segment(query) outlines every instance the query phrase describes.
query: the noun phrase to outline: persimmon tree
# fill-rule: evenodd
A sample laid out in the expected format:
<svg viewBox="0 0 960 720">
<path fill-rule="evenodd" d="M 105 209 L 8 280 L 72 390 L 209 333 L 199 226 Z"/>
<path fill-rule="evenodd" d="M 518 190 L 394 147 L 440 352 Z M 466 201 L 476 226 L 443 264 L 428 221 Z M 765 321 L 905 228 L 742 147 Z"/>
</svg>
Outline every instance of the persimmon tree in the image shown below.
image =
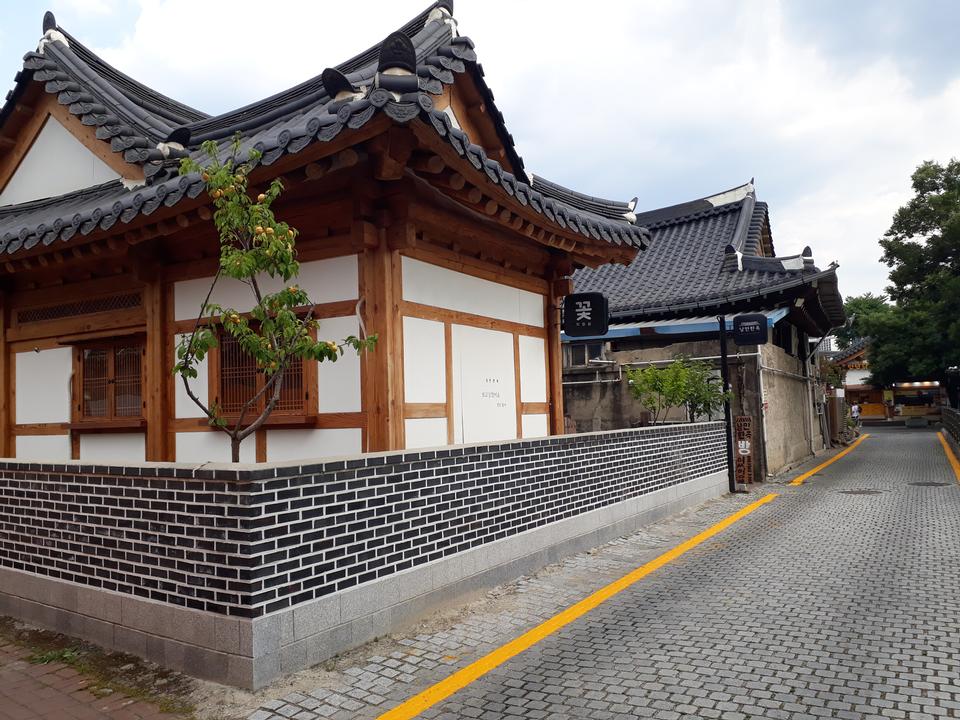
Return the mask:
<svg viewBox="0 0 960 720">
<path fill-rule="evenodd" d="M 280 399 L 285 377 L 294 361 L 311 362 L 337 361 L 347 351 L 363 352 L 374 349 L 376 335 L 349 336 L 338 341 L 317 338 L 318 323 L 314 316 L 315 308 L 306 291 L 294 283 L 299 273 L 296 245 L 297 231 L 275 217 L 272 207 L 284 189 L 277 178 L 259 193 L 250 189 L 249 174 L 260 158 L 255 150 L 244 160 L 239 160 L 240 140 L 236 137 L 224 153 L 214 140 L 201 145 L 206 161 L 201 163 L 190 157 L 181 161 L 180 174 L 199 173 L 215 206 L 213 221 L 218 232 L 220 248 L 219 265 L 190 334 L 182 336 L 177 348 L 177 361 L 172 372 L 180 377 L 188 396 L 202 410 L 211 425 L 230 436 L 232 461 L 239 462 L 241 443 L 264 424 Z M 230 333 L 242 353 L 252 358 L 262 379 L 237 413 L 227 416 L 219 403 L 205 401 L 190 384 L 198 377 L 198 366 L 217 346 L 219 332 Z M 250 289 L 249 309 L 224 307 L 211 301 L 217 285 L 224 277 L 239 281 Z M 275 285 L 279 278 L 283 287 L 275 292 L 265 292 L 266 285 Z"/>
</svg>

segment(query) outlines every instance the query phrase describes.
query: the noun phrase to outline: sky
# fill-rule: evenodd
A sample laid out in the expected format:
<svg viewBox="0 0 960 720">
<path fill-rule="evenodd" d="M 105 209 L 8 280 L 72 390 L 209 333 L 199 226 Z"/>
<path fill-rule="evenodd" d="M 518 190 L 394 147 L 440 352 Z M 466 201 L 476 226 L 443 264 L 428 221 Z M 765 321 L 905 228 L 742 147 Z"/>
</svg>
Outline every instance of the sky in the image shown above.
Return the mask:
<svg viewBox="0 0 960 720">
<path fill-rule="evenodd" d="M 820 266 L 836 260 L 843 295 L 884 291 L 889 268 L 881 263 L 878 243 L 896 210 L 911 197 L 910 174 L 920 162 L 960 156 L 960 54 L 956 47 L 960 2 L 953 0 L 620 0 L 586 3 L 581 0 L 455 0 L 460 33 L 473 39 L 486 76 L 527 170 L 588 194 L 626 200 L 636 196 L 641 211 L 704 197 L 755 179 L 758 198 L 769 203 L 776 254 L 795 254 L 809 244 Z M 310 0 L 69 0 L 0 0 L 0 83 L 12 87 L 24 53 L 37 45 L 44 9 L 54 10 L 58 24 L 128 75 L 187 104 L 215 114 L 278 92 L 375 44 L 426 7 L 429 0 L 354 0 L 340 4 Z"/>
</svg>

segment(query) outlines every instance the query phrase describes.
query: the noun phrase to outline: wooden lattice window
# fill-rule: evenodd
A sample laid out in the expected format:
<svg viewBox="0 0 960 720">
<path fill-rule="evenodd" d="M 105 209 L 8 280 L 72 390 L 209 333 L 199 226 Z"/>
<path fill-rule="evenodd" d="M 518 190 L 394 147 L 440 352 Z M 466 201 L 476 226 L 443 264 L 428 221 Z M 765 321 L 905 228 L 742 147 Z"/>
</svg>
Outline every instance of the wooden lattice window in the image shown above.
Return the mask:
<svg viewBox="0 0 960 720">
<path fill-rule="evenodd" d="M 143 417 L 143 402 L 142 397 L 144 344 L 138 340 L 127 339 L 81 346 L 76 349 L 78 398 L 75 404 L 77 421 L 105 421 L 135 419 Z"/>
<path fill-rule="evenodd" d="M 247 402 L 262 388 L 267 377 L 257 366 L 254 358 L 243 351 L 236 339 L 224 331 L 219 338 L 219 371 L 216 383 L 217 400 L 225 417 L 237 417 Z M 284 373 L 280 397 L 273 410 L 273 414 L 304 416 L 310 413 L 310 395 L 305 377 L 305 368 L 302 360 L 294 359 Z M 247 413 L 244 421 L 252 421 L 265 406 L 268 390 Z"/>
</svg>

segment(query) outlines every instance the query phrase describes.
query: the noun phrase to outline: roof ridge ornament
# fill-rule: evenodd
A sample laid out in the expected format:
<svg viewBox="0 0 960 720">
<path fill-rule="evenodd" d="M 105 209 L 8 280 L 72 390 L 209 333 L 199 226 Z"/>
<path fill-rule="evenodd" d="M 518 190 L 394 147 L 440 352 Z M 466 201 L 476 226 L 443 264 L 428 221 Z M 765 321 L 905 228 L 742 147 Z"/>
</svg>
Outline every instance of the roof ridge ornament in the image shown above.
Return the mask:
<svg viewBox="0 0 960 720">
<path fill-rule="evenodd" d="M 356 86 L 348 79 L 344 73 L 334 68 L 325 68 L 321 75 L 321 80 L 329 96 L 336 101 L 351 101 L 359 99 L 363 96 L 362 89 Z"/>
<path fill-rule="evenodd" d="M 42 24 L 43 34 L 37 48 L 37 52 L 43 55 L 45 46 L 55 41 L 61 42 L 64 46 L 69 47 L 69 43 L 65 35 L 58 29 L 55 15 L 50 11 L 46 11 L 44 15 Z"/>
<path fill-rule="evenodd" d="M 414 93 L 419 90 L 419 80 L 416 74 L 417 66 L 417 60 L 416 51 L 411 39 L 404 33 L 397 31 L 389 35 L 381 44 L 377 71 L 374 81 L 374 88 L 383 88 L 396 94 Z"/>
<path fill-rule="evenodd" d="M 402 32 L 397 31 L 390 34 L 381 44 L 377 72 L 381 73 L 391 70 L 403 70 L 412 75 L 416 72 L 416 51 L 410 38 Z"/>
<path fill-rule="evenodd" d="M 454 0 L 439 0 L 436 5 L 430 12 L 427 18 L 427 23 L 436 22 L 442 22 L 450 26 L 455 37 L 459 36 L 457 19 L 453 16 Z"/>
</svg>

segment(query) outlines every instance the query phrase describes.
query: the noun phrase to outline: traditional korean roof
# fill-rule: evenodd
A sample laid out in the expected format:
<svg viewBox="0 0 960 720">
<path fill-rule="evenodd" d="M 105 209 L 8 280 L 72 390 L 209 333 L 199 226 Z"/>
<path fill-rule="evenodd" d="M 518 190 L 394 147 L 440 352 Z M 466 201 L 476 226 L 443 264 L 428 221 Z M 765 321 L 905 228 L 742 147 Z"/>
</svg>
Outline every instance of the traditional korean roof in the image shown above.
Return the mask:
<svg viewBox="0 0 960 720">
<path fill-rule="evenodd" d="M 578 270 L 573 277 L 576 292 L 602 292 L 608 297 L 612 315 L 616 318 L 676 317 L 705 314 L 768 297 L 767 305 L 774 307 L 790 289 L 822 285 L 821 299 L 830 322 L 839 325 L 844 319 L 841 299 L 836 289 L 836 264 L 822 270 L 816 266 L 808 247 L 800 255 L 777 257 L 774 253 L 767 203 L 757 201 L 752 181 L 739 187 L 694 201 L 637 214 L 636 222 L 652 232 L 649 247 L 628 266 L 608 265 Z"/>
<path fill-rule="evenodd" d="M 253 147 L 261 153 L 261 165 L 271 165 L 283 156 L 296 154 L 316 143 L 325 143 L 362 128 L 383 114 L 396 124 L 425 127 L 520 206 L 532 210 L 553 225 L 591 241 L 632 249 L 643 248 L 649 233 L 632 219 L 631 204 L 594 198 L 538 178 L 529 180 L 486 83 L 471 40 L 458 34 L 450 0 L 440 0 L 380 44 L 310 80 L 268 98 L 217 116 L 209 116 L 156 93 L 112 68 L 56 25 L 51 13 L 44 18 L 44 36 L 37 51 L 27 54 L 16 84 L 0 114 L 0 128 L 27 84 L 33 80 L 44 82 L 44 89 L 78 116 L 128 162 L 142 166 L 147 183 L 136 188 L 120 181 L 53 198 L 0 209 L 0 254 L 10 254 L 42 244 L 48 245 L 115 225 L 198 196 L 204 189 L 198 176 L 178 177 L 179 158 L 199 155 L 204 140 L 226 141 L 238 133 L 242 135 L 242 154 Z M 504 164 L 493 159 L 433 103 L 436 98 L 462 74 L 470 74 L 478 88 L 504 148 Z M 415 57 L 404 70 L 402 56 L 409 50 Z M 396 61 L 392 67 L 385 67 L 385 53 Z"/>
<path fill-rule="evenodd" d="M 831 356 L 831 361 L 839 364 L 843 364 L 862 355 L 868 349 L 870 342 L 870 338 L 858 338 L 852 342 L 847 348 L 838 351 Z"/>
</svg>

